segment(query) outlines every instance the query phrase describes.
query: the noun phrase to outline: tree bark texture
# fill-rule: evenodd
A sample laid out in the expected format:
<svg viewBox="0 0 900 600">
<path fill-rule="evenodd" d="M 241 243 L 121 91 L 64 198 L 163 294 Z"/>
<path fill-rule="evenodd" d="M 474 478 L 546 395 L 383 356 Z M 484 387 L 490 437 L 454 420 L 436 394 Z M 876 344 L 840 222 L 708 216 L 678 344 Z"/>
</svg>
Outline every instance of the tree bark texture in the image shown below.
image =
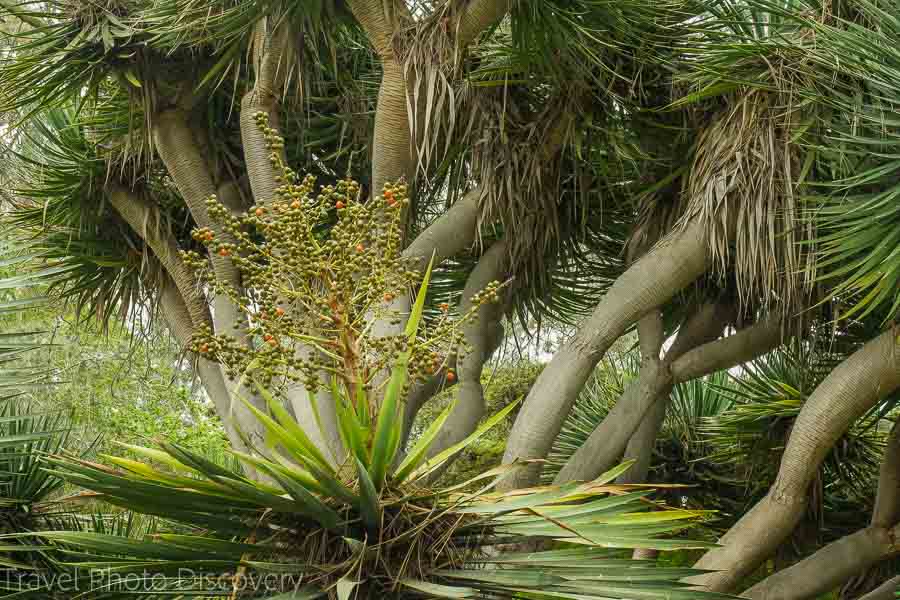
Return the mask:
<svg viewBox="0 0 900 600">
<path fill-rule="evenodd" d="M 475 429 L 485 412 L 484 392 L 481 381 L 483 367 L 496 347 L 493 343 L 498 339 L 494 329 L 499 326 L 501 306 L 493 303 L 482 306 L 475 314 L 474 318 L 462 327 L 468 349 L 457 361 L 458 371 L 457 399 L 453 410 L 427 453 L 429 458 L 463 440 Z M 502 279 L 506 273 L 508 254 L 507 245 L 501 241 L 495 243 L 485 252 L 468 278 L 458 312 L 463 315 L 473 307 L 472 297 L 493 281 Z"/>
<path fill-rule="evenodd" d="M 897 591 L 900 590 L 900 575 L 889 580 L 874 590 L 857 599 L 859 600 L 895 600 Z"/>
<path fill-rule="evenodd" d="M 512 430 L 504 457 L 504 464 L 521 459 L 541 459 L 546 457 L 574 402 L 597 363 L 616 339 L 622 335 L 630 325 L 652 310 L 660 306 L 706 271 L 709 265 L 706 230 L 698 221 L 663 240 L 629 268 L 611 287 L 589 318 L 580 325 L 578 333 L 564 343 L 538 378 L 526 399 Z M 515 471 L 502 482 L 501 488 L 506 490 L 533 485 L 540 476 L 539 464 Z"/>
<path fill-rule="evenodd" d="M 900 386 L 900 350 L 896 331 L 887 331 L 865 345 L 834 369 L 809 397 L 797 418 L 783 456 L 777 478 L 766 497 L 750 510 L 719 542 L 723 545 L 706 553 L 695 566 L 713 572 L 690 578 L 689 582 L 714 591 L 730 591 L 778 548 L 790 534 L 802 516 L 811 483 L 827 453 L 853 422 Z"/>
</svg>

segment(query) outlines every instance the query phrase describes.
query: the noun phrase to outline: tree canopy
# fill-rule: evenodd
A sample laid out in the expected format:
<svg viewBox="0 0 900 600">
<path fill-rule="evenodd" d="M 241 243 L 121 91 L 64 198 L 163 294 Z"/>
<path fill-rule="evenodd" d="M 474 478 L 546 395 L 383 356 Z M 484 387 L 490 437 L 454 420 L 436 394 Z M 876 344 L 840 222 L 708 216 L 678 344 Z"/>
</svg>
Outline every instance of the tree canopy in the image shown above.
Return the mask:
<svg viewBox="0 0 900 600">
<path fill-rule="evenodd" d="M 211 516 L 208 494 L 230 497 L 234 511 L 286 511 L 289 504 L 333 534 L 338 511 L 350 511 L 370 537 L 396 532 L 378 522 L 403 497 L 412 473 L 436 475 L 485 418 L 484 366 L 515 326 L 537 333 L 570 330 L 525 397 L 510 430 L 496 484 L 504 500 L 458 514 L 481 514 L 495 533 L 591 540 L 567 521 L 502 525 L 518 491 L 553 476 L 555 493 L 526 507 L 539 512 L 616 484 L 645 485 L 653 449 L 672 403 L 703 379 L 736 367 L 751 374 L 734 396 L 772 398 L 793 381 L 789 430 L 757 500 L 702 557 L 670 594 L 741 593 L 747 578 L 793 534 L 821 477 L 843 477 L 833 448 L 865 425 L 893 415 L 900 387 L 900 120 L 900 10 L 893 0 L 626 0 L 176 0 L 2 1 L 5 37 L 0 73 L 8 259 L 17 268 L 4 287 L 34 286 L 35 295 L 3 304 L 10 311 L 58 301 L 102 321 L 158 315 L 189 358 L 246 469 L 238 475 L 174 444 L 144 456 L 192 473 L 190 482 L 119 458 L 116 470 L 70 458 L 52 458 L 54 472 L 127 508 L 161 516 L 150 490 L 178 485 L 181 522 L 216 530 L 216 552 L 239 557 L 249 549 L 221 541 L 228 532 L 249 545 L 259 544 L 255 528 Z M 745 592 L 749 598 L 812 598 L 891 556 L 898 520 L 896 427 L 884 449 L 871 523 Z M 615 403 L 563 452 L 584 391 L 613 344 L 636 329 L 639 356 Z M 461 580 L 483 593 L 511 594 L 508 580 L 485 585 L 462 567 L 437 583 L 416 572 L 420 594 L 461 597 Z M 418 410 L 450 386 L 457 396 L 419 447 L 407 439 Z M 324 579 L 343 600 L 351 593 L 346 561 L 375 568 L 351 547 Z M 746 416 L 735 405 L 707 435 L 730 436 Z M 646 536 L 617 531 L 611 544 L 652 550 Z M 865 546 L 827 577 L 817 577 L 823 560 Z M 808 366 L 778 371 L 785 356 Z M 293 526 L 273 516 L 270 532 Z M 193 537 L 185 546 L 195 551 L 209 542 Z M 623 593 L 582 586 L 580 594 Z M 617 470 L 623 458 L 637 461 L 626 473 Z M 438 518 L 428 526 L 461 532 Z M 548 588 L 568 598 L 572 585 Z M 365 593 L 391 586 L 375 580 Z"/>
</svg>

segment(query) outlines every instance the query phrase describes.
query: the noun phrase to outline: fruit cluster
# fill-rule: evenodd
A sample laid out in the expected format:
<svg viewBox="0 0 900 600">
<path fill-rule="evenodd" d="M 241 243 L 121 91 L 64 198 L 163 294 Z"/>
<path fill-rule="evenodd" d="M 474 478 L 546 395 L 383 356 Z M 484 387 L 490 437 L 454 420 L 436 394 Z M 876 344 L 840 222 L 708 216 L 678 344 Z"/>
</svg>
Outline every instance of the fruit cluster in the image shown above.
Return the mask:
<svg viewBox="0 0 900 600">
<path fill-rule="evenodd" d="M 409 201 L 406 183 L 387 184 L 377 197 L 362 202 L 359 183 L 348 179 L 317 189 L 312 175 L 301 179 L 283 164 L 278 151 L 283 141 L 259 114 L 256 120 L 272 151 L 270 158 L 281 174 L 273 198 L 259 201 L 244 214 L 235 214 L 211 196 L 206 206 L 216 229 L 196 228 L 192 235 L 208 252 L 183 252 L 184 261 L 194 269 L 211 294 L 226 298 L 239 312 L 232 332 L 213 331 L 207 326 L 196 331 L 191 350 L 224 366 L 230 378 L 240 378 L 252 370 L 255 378 L 275 392 L 285 385 L 301 384 L 311 391 L 331 384 L 333 378 L 350 390 L 362 385 L 368 396 L 387 379 L 382 375 L 407 351 L 411 384 L 444 372 L 448 381 L 456 379 L 447 359 L 464 350 L 463 324 L 471 320 L 481 304 L 497 300 L 498 284 L 491 284 L 473 299 L 473 309 L 452 319 L 448 303 L 441 304 L 437 318 L 424 320 L 411 344 L 402 327 L 410 308 L 411 291 L 419 286 L 422 276 L 401 256 L 404 218 Z M 240 289 L 216 276 L 222 270 L 211 267 L 211 260 L 227 259 L 240 274 Z"/>
</svg>

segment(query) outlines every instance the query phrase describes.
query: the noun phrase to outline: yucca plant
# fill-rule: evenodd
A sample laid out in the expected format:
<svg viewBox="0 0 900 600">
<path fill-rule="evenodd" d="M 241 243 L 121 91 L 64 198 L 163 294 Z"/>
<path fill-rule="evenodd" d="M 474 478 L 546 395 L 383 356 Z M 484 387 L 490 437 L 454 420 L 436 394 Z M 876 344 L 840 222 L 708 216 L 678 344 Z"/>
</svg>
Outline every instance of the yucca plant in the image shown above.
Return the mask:
<svg viewBox="0 0 900 600">
<path fill-rule="evenodd" d="M 301 179 L 273 154 L 272 161 L 284 173 L 278 201 L 237 217 L 211 197 L 208 211 L 223 223 L 224 235 L 197 228 L 193 237 L 241 272 L 243 282 L 255 290 L 254 305 L 242 304 L 252 326 L 240 337 L 201 331 L 192 342 L 198 355 L 222 364 L 259 427 L 242 431 L 248 451 L 234 450 L 244 472 L 228 469 L 178 445 L 161 441 L 157 448 L 127 446 L 142 461 L 106 455 L 104 465 L 62 453 L 47 460 L 49 472 L 115 506 L 163 519 L 179 528 L 137 540 L 96 532 L 47 531 L 8 537 L 39 539 L 54 544 L 53 563 L 100 597 L 127 597 L 129 582 L 141 581 L 141 592 L 162 597 L 307 598 L 327 594 L 340 600 L 397 595 L 459 598 L 534 595 L 567 598 L 714 598 L 677 581 L 694 572 L 627 560 L 624 550 L 637 547 L 658 549 L 701 548 L 709 544 L 662 537 L 704 519 L 704 512 L 667 509 L 649 500 L 650 487 L 613 485 L 626 463 L 593 481 L 495 494 L 491 488 L 519 463 L 496 468 L 449 488 L 435 489 L 429 480 L 445 463 L 516 408 L 512 402 L 459 442 L 433 454 L 428 451 L 453 409 L 453 402 L 405 452 L 401 452 L 402 401 L 411 387 L 438 372 L 450 383 L 455 377 L 448 356 L 466 353 L 458 328 L 487 304 L 498 300 L 502 285 L 493 281 L 476 295 L 471 310 L 454 319 L 446 312 L 424 319 L 431 266 L 421 275 L 405 268 L 398 247 L 400 215 L 408 203 L 404 184 L 388 185 L 378 204 L 360 202 L 356 182 L 344 181 L 313 194 L 313 178 Z M 367 325 L 367 314 L 388 310 L 392 300 L 421 278 L 405 327 L 394 336 L 376 336 Z M 281 398 L 296 385 L 306 386 L 319 431 L 300 425 Z M 188 251 L 184 258 L 217 295 L 235 293 Z M 337 442 L 327 444 L 329 424 L 318 417 L 325 401 L 335 406 Z M 285 268 L 301 269 L 307 277 L 288 288 Z M 273 149 L 281 139 L 259 119 Z M 323 371 L 331 377 L 327 390 L 316 385 Z M 538 539 L 547 550 L 526 552 Z"/>
</svg>

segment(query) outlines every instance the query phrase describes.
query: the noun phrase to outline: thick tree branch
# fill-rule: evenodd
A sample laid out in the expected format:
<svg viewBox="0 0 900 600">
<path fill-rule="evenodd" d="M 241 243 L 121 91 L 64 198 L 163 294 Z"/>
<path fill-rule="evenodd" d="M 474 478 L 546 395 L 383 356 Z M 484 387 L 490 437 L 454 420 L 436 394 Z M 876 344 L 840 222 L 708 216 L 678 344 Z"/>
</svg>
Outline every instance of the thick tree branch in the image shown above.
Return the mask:
<svg viewBox="0 0 900 600">
<path fill-rule="evenodd" d="M 191 354 L 195 361 L 196 374 L 216 409 L 222 421 L 232 448 L 246 452 L 247 448 L 229 416 L 231 415 L 231 395 L 223 371 L 220 366 L 201 357 Z M 184 349 L 188 347 L 194 332 L 194 324 L 188 309 L 175 283 L 168 277 L 160 286 L 159 301 L 163 316 L 173 336 Z"/>
<path fill-rule="evenodd" d="M 828 452 L 854 421 L 900 386 L 900 345 L 896 331 L 887 331 L 865 345 L 834 369 L 809 397 L 796 420 L 784 454 L 776 481 L 765 498 L 750 510 L 719 542 L 723 545 L 706 553 L 695 567 L 713 572 L 690 578 L 691 583 L 716 591 L 729 591 L 773 552 L 790 534 L 803 514 L 811 482 Z"/>
<path fill-rule="evenodd" d="M 708 343 L 693 349 L 674 359 L 670 368 L 675 383 L 685 382 L 724 369 L 730 368 L 767 353 L 781 344 L 784 338 L 781 322 L 777 315 L 771 314 L 763 317 L 757 322 L 729 336 Z"/>
<path fill-rule="evenodd" d="M 206 203 L 217 191 L 207 163 L 203 156 L 200 146 L 189 126 L 189 114 L 181 108 L 173 108 L 158 114 L 153 124 L 154 144 L 168 172 L 182 196 L 194 220 L 199 227 L 207 227 L 213 230 L 220 239 L 228 238 L 220 224 L 214 222 L 210 219 Z M 216 276 L 221 282 L 230 284 L 239 289 L 240 277 L 234 265 L 226 258 L 213 255 L 211 259 Z"/>
<path fill-rule="evenodd" d="M 887 581 L 877 588 L 861 597 L 857 600 L 895 600 L 897 591 L 900 590 L 900 575 Z"/>
<path fill-rule="evenodd" d="M 458 359 L 458 398 L 455 406 L 428 452 L 430 457 L 462 440 L 474 430 L 485 413 L 484 392 L 481 382 L 481 376 L 484 365 L 496 347 L 491 345 L 497 338 L 495 330 L 499 325 L 502 310 L 499 304 L 483 305 L 475 314 L 474 318 L 463 326 L 468 352 Z M 466 314 L 473 306 L 472 297 L 493 281 L 503 279 L 508 265 L 508 249 L 504 241 L 495 243 L 485 252 L 468 278 L 459 307 L 460 314 Z"/>
<path fill-rule="evenodd" d="M 729 368 L 766 353 L 776 346 L 780 338 L 767 338 L 771 344 L 747 344 L 748 337 L 758 338 L 756 334 L 733 335 L 713 342 L 735 315 L 731 303 L 706 303 L 691 315 L 682 326 L 664 359 L 655 361 L 644 361 L 637 378 L 630 382 L 612 410 L 570 459 L 555 479 L 559 482 L 591 479 L 615 465 L 623 453 L 628 457 L 640 460 L 620 481 L 645 480 L 649 464 L 650 452 L 665 415 L 665 409 L 674 383 L 686 381 L 674 378 L 674 364 L 698 350 L 715 345 L 717 352 L 705 352 L 692 358 L 690 363 L 695 370 L 694 377 L 699 377 L 725 368 Z M 642 319 L 644 336 L 656 325 Z M 691 344 L 704 344 L 693 350 Z"/>
<path fill-rule="evenodd" d="M 802 561 L 774 574 L 755 585 L 742 595 L 753 600 L 805 600 L 819 596 L 841 585 L 854 576 L 863 572 L 899 551 L 898 537 L 900 533 L 900 500 L 900 425 L 895 424 L 889 437 L 880 471 L 876 503 L 870 526 L 827 545 Z"/>
<path fill-rule="evenodd" d="M 544 458 L 549 451 L 579 393 L 596 365 L 610 346 L 633 323 L 651 310 L 658 308 L 708 269 L 707 230 L 699 220 L 666 238 L 636 262 L 614 283 L 588 319 L 582 323 L 577 334 L 562 346 L 538 378 L 525 401 L 513 427 L 503 461 L 507 464 L 519 459 Z M 529 486 L 537 481 L 541 469 L 538 465 L 517 470 L 503 481 L 501 487 L 508 489 Z"/>
<path fill-rule="evenodd" d="M 598 425 L 585 442 L 573 455 L 556 477 L 556 483 L 592 479 L 615 465 L 621 458 L 630 440 L 654 405 L 661 404 L 668 398 L 673 384 L 667 360 L 654 359 L 652 355 L 642 358 L 642 365 L 638 377 L 630 382 L 621 396 L 604 420 Z M 725 320 L 716 313 L 722 312 L 715 303 L 706 303 L 693 313 L 681 328 L 667 356 L 677 355 L 689 348 L 689 344 L 700 343 L 721 333 Z M 662 332 L 659 311 L 655 309 L 639 321 L 639 333 L 652 354 L 652 348 L 660 346 L 658 338 Z M 646 460 L 649 468 L 649 459 L 644 452 L 640 457 Z M 656 415 L 651 427 L 661 417 Z"/>
<path fill-rule="evenodd" d="M 669 386 L 665 386 L 666 390 L 661 390 L 635 432 L 630 437 L 624 452 L 623 460 L 635 459 L 635 463 L 629 470 L 617 479 L 617 483 L 627 484 L 644 482 L 652 460 L 652 452 L 657 434 L 657 421 L 661 424 L 665 414 L 665 401 L 670 392 Z M 658 310 L 654 310 L 640 320 L 637 327 L 642 357 L 642 371 L 648 364 L 660 369 L 662 360 L 660 356 L 664 335 L 662 313 Z"/>
<path fill-rule="evenodd" d="M 893 426 L 885 447 L 884 456 L 880 469 L 878 486 L 871 524 L 875 527 L 891 527 L 900 522 L 900 419 L 898 419 Z"/>
<path fill-rule="evenodd" d="M 415 166 L 414 151 L 410 129 L 408 84 L 402 65 L 393 58 L 383 61 L 382 80 L 377 102 L 373 139 L 371 195 L 375 198 L 380 197 L 386 184 L 394 184 L 402 179 L 412 184 L 415 177 Z"/>
<path fill-rule="evenodd" d="M 394 15 L 386 13 L 386 8 L 390 3 L 383 0 L 348 0 L 349 8 L 366 33 L 372 46 L 383 60 L 392 59 L 394 54 L 392 42 L 395 30 Z"/>
<path fill-rule="evenodd" d="M 172 279 L 186 306 L 195 327 L 205 323 L 212 324 L 208 306 L 194 276 L 181 257 L 179 244 L 171 232 L 162 229 L 159 219 L 158 209 L 145 197 L 115 182 L 111 182 L 108 186 L 110 203 L 119 215 L 125 220 L 135 233 L 144 240 Z"/>
<path fill-rule="evenodd" d="M 895 539 L 900 533 L 900 525 L 892 529 L 870 527 L 860 530 L 827 545 L 800 562 L 774 574 L 741 595 L 753 600 L 809 600 L 826 593 L 898 551 Z"/>
<path fill-rule="evenodd" d="M 284 161 L 285 157 L 283 149 L 269 150 L 265 135 L 256 119 L 256 113 L 264 113 L 268 119 L 268 126 L 280 132 L 279 110 L 280 106 L 280 94 L 292 68 L 290 64 L 292 47 L 288 24 L 283 23 L 272 32 L 266 19 L 257 24 L 254 34 L 254 61 L 256 77 L 254 87 L 244 95 L 241 105 L 240 128 L 246 168 L 255 202 L 261 204 L 273 202 L 278 185 L 277 178 L 279 174 L 269 157 L 275 151 Z"/>
<path fill-rule="evenodd" d="M 480 188 L 475 188 L 460 199 L 415 238 L 403 252 L 403 257 L 409 260 L 411 268 L 423 271 L 434 254 L 435 264 L 439 264 L 445 259 L 456 255 L 474 244 L 478 229 L 478 220 L 480 212 Z"/>
<path fill-rule="evenodd" d="M 479 35 L 500 22 L 509 11 L 513 4 L 513 0 L 472 0 L 461 17 L 457 38 L 459 48 L 465 48 Z"/>
</svg>

